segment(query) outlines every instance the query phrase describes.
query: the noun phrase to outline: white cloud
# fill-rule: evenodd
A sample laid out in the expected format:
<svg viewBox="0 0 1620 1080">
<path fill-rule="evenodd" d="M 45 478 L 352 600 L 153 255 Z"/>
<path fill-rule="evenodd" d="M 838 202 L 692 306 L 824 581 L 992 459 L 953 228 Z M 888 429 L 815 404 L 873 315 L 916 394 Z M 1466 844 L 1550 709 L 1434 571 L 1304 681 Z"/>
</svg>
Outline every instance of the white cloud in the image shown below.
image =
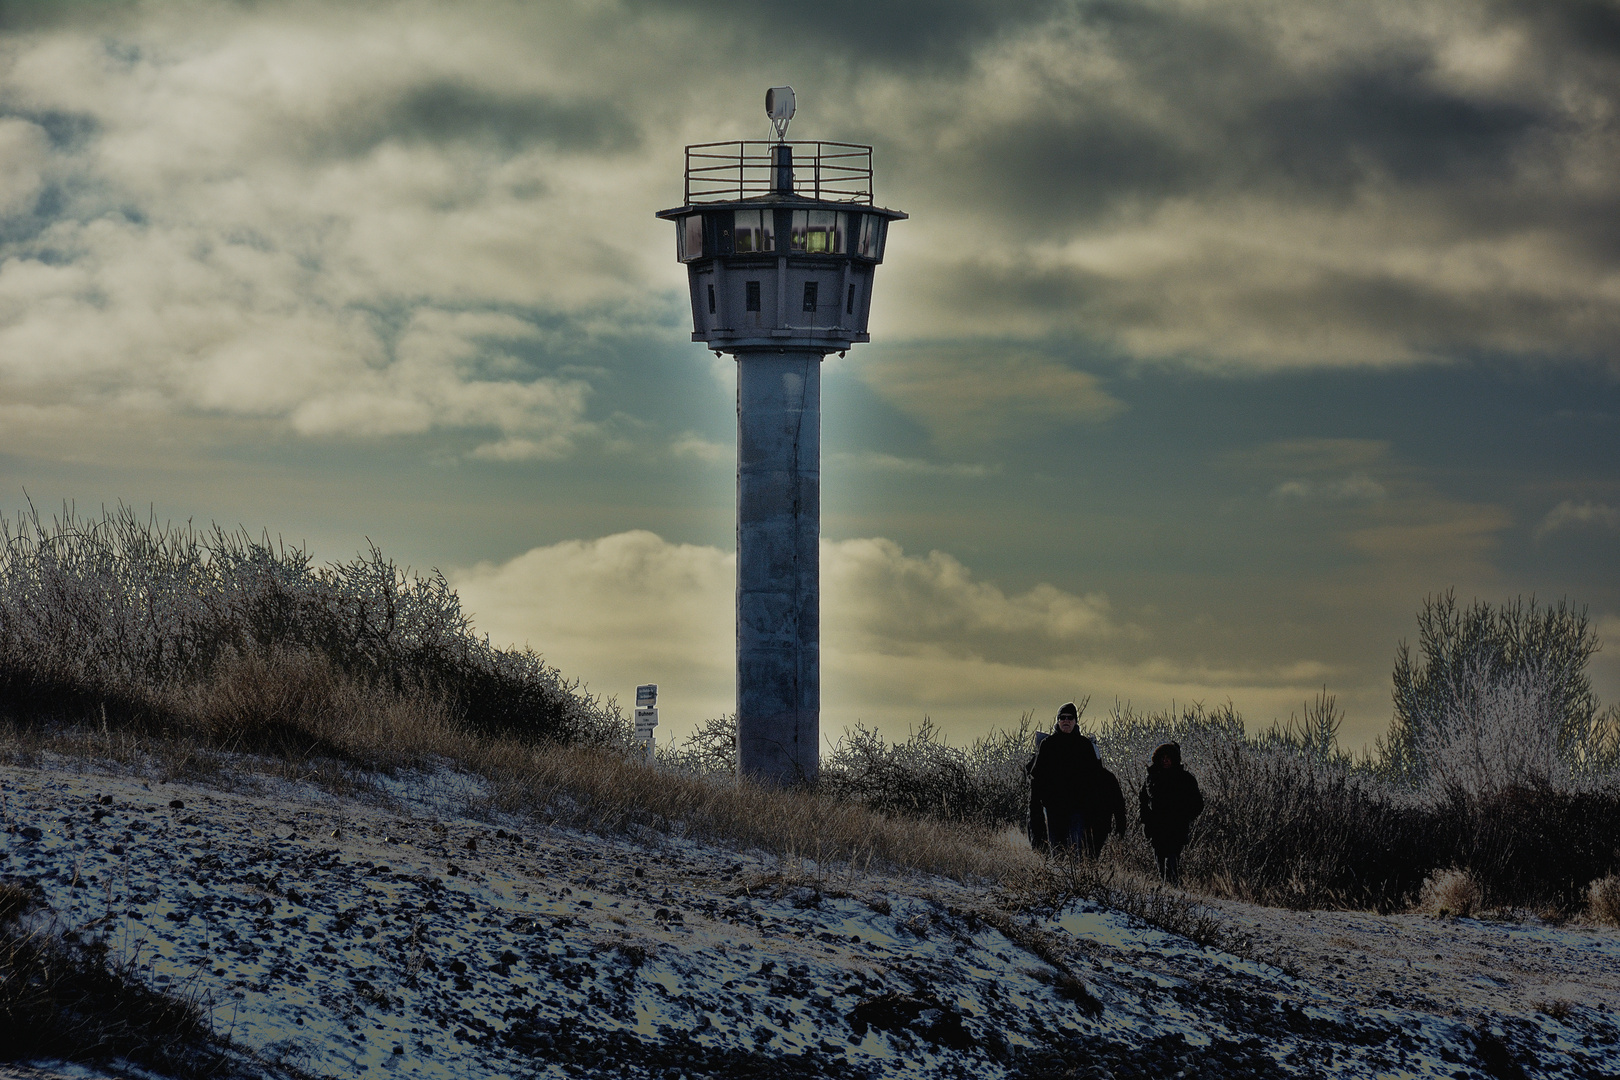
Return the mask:
<svg viewBox="0 0 1620 1080">
<path fill-rule="evenodd" d="M 826 456 L 829 462 L 863 471 L 902 476 L 936 476 L 965 479 L 979 479 L 1000 473 L 1000 466 L 961 462 L 938 462 L 869 451 L 865 452 L 837 452 Z"/>
<path fill-rule="evenodd" d="M 1388 496 L 1387 488 L 1366 474 L 1357 472 L 1340 479 L 1326 481 L 1303 479 L 1292 479 L 1279 484 L 1270 492 L 1271 498 L 1282 501 L 1318 498 L 1341 502 L 1366 502 L 1382 500 Z"/>
<path fill-rule="evenodd" d="M 474 453 L 500 459 L 565 456 L 597 430 L 585 418 L 591 382 L 516 362 L 506 351 L 516 345 L 560 368 L 570 347 L 517 310 L 578 314 L 573 335 L 597 333 L 590 312 L 604 303 L 622 303 L 610 333 L 654 319 L 637 253 L 655 224 L 618 213 L 627 191 L 647 182 L 637 167 L 600 168 L 613 149 L 592 128 L 622 123 L 614 107 L 575 100 L 591 90 L 545 84 L 568 51 L 505 34 L 500 20 L 466 22 L 447 9 L 326 11 L 273 6 L 188 21 L 162 9 L 99 27 L 66 27 L 11 39 L 0 97 L 35 114 L 63 116 L 80 124 L 80 135 L 54 143 L 27 119 L 0 118 L 0 217 L 25 222 L 46 182 L 56 182 L 54 217 L 0 245 L 0 377 L 12 396 L 44 409 L 60 405 L 268 418 L 305 435 L 375 437 L 448 429 L 495 434 Z M 560 134 L 538 127 L 526 142 L 461 130 L 431 110 L 457 107 L 456 93 L 473 101 L 469 115 L 519 124 L 550 107 Z M 451 99 L 412 107 L 413 96 L 434 92 Z"/>
<path fill-rule="evenodd" d="M 732 447 L 711 441 L 695 431 L 682 432 L 671 444 L 670 451 L 678 457 L 689 457 L 708 464 L 724 460 L 734 452 Z"/>
<path fill-rule="evenodd" d="M 1620 531 L 1620 509 L 1588 500 L 1578 503 L 1572 500 L 1564 500 L 1547 513 L 1534 531 L 1535 539 L 1540 540 L 1560 531 L 1590 527 L 1595 527 L 1611 531 Z"/>
<path fill-rule="evenodd" d="M 859 718 L 897 734 L 927 714 L 964 736 L 1089 693 L 1101 704 L 1117 696 L 1161 708 L 1173 700 L 1220 701 L 1233 694 L 1255 711 L 1297 709 L 1331 671 L 1309 659 L 1250 669 L 1218 668 L 1147 653 L 1143 631 L 1115 620 L 1106 596 L 1073 594 L 1044 582 L 1017 593 L 975 578 L 970 569 L 946 553 L 911 556 L 889 539 L 869 538 L 822 544 L 822 655 L 823 731 L 830 735 Z M 704 719 L 734 709 L 734 556 L 713 547 L 670 543 L 650 532 L 638 531 L 535 548 L 504 563 L 483 563 L 450 576 L 476 626 L 499 644 L 528 643 L 568 674 L 584 678 L 594 691 L 626 697 L 639 682 L 659 682 L 664 737 L 678 737 Z"/>
</svg>

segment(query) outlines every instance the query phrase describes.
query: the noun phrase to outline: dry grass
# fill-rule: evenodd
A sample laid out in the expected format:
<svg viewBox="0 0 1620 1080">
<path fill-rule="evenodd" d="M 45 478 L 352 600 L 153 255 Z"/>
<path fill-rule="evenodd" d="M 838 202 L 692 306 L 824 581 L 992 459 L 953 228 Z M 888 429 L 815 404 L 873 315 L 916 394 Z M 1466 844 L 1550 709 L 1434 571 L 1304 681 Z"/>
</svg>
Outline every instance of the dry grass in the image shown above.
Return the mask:
<svg viewBox="0 0 1620 1080">
<path fill-rule="evenodd" d="M 995 831 L 963 824 L 884 815 L 857 803 L 802 790 L 771 788 L 745 780 L 708 778 L 672 773 L 615 751 L 584 747 L 484 744 L 472 765 L 496 782 L 501 808 L 560 824 L 616 832 L 640 827 L 827 864 L 914 870 L 964 880 L 995 880 L 1036 863 L 1032 853 L 1010 845 Z"/>
<path fill-rule="evenodd" d="M 27 728 L 12 722 L 0 754 L 25 764 L 44 752 L 153 768 L 162 777 L 228 786 L 243 783 L 242 772 L 254 770 L 347 793 L 371 786 L 367 777 L 404 769 L 461 768 L 490 780 L 493 809 L 538 821 L 612 833 L 651 829 L 822 864 L 919 871 L 964 880 L 995 880 L 1033 865 L 1034 857 L 985 827 L 888 815 L 830 795 L 671 771 L 614 748 L 491 737 L 466 730 L 440 699 L 399 693 L 346 674 L 313 653 L 285 650 L 233 657 L 204 682 L 167 693 L 142 731 L 90 723 Z"/>
<path fill-rule="evenodd" d="M 1473 873 L 1467 869 L 1451 868 L 1435 872 L 1424 882 L 1417 906 L 1419 911 L 1441 917 L 1469 918 L 1479 910 L 1483 897 L 1479 882 Z"/>
<path fill-rule="evenodd" d="M 1076 899 L 1084 899 L 1138 917 L 1150 925 L 1185 938 L 1202 947 L 1213 946 L 1238 955 L 1249 955 L 1252 950 L 1249 939 L 1232 931 L 1217 914 L 1188 893 L 1142 875 L 1131 865 L 1126 855 L 1117 852 L 1099 859 L 1059 858 L 1036 862 L 1003 877 L 1001 903 L 1010 909 L 1056 913 Z"/>
<path fill-rule="evenodd" d="M 1587 893 L 1589 913 L 1594 920 L 1613 926 L 1620 926 L 1620 875 L 1611 874 L 1593 881 L 1589 886 Z"/>
</svg>

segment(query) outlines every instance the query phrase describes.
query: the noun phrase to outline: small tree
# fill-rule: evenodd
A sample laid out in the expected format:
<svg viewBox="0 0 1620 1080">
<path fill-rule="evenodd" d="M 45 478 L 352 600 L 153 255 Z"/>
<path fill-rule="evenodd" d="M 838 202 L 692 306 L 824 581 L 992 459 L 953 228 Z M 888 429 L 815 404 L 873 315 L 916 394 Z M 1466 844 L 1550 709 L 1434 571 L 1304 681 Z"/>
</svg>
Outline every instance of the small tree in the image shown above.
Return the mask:
<svg viewBox="0 0 1620 1080">
<path fill-rule="evenodd" d="M 1601 725 L 1585 667 L 1600 645 L 1589 624 L 1585 608 L 1572 609 L 1564 599 L 1549 608 L 1517 599 L 1496 608 L 1480 601 L 1461 611 L 1451 590 L 1442 595 L 1426 597 L 1419 615 L 1418 656 L 1402 641 L 1397 650 L 1394 673 L 1394 716 L 1388 738 L 1379 744 L 1390 770 L 1414 782 L 1434 778 L 1435 755 L 1454 747 L 1464 735 L 1473 748 L 1492 747 L 1507 754 L 1515 747 L 1536 748 L 1551 746 L 1565 763 L 1582 767 L 1597 749 Z M 1523 771 L 1505 761 L 1491 775 L 1516 777 Z M 1512 729 L 1499 732 L 1484 730 L 1503 725 Z M 1540 773 L 1541 761 L 1526 764 Z"/>
</svg>

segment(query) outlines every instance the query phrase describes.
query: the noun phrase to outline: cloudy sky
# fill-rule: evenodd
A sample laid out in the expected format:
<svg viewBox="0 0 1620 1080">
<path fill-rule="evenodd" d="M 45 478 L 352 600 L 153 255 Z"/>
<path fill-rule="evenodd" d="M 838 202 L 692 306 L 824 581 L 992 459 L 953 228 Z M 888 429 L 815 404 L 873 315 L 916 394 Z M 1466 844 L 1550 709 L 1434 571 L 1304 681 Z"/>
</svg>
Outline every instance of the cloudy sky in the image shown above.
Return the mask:
<svg viewBox="0 0 1620 1080">
<path fill-rule="evenodd" d="M 731 709 L 734 439 L 732 366 L 693 345 L 671 227 L 652 212 L 680 203 L 683 144 L 766 135 L 763 89 L 791 83 L 801 103 L 790 134 L 874 144 L 878 202 L 905 211 L 878 276 L 872 342 L 824 365 L 824 732 L 861 720 L 897 734 L 929 714 L 957 738 L 1090 694 L 1094 707 L 1232 701 L 1255 726 L 1286 717 L 1324 685 L 1340 697 L 1353 746 L 1388 725 L 1391 658 L 1426 595 L 1453 588 L 1462 599 L 1565 598 L 1587 607 L 1607 647 L 1592 671 L 1603 701 L 1620 699 L 1620 9 L 1616 0 L 1142 0 L 823 0 L 546 0 L 526 3 L 0 2 L 0 510 L 131 503 L 166 518 L 267 528 L 327 559 L 348 558 L 369 539 L 411 566 L 443 568 L 492 639 L 528 644 L 602 694 L 659 681 L 667 734 Z"/>
</svg>

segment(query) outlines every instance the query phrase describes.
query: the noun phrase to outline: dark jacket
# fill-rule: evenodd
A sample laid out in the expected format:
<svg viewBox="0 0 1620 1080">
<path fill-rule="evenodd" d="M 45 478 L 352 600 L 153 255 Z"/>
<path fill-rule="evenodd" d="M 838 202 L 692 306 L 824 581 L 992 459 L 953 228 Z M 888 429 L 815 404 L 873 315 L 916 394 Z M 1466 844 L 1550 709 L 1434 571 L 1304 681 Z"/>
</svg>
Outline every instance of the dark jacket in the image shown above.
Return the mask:
<svg viewBox="0 0 1620 1080">
<path fill-rule="evenodd" d="M 1091 785 L 1084 808 L 1087 829 L 1101 836 L 1106 835 L 1111 823 L 1116 835 L 1123 836 L 1127 826 L 1127 810 L 1121 787 L 1115 774 L 1099 765 L 1095 779 Z"/>
<path fill-rule="evenodd" d="M 1092 743 L 1077 729 L 1067 734 L 1059 730 L 1047 736 L 1041 744 L 1030 772 L 1033 797 L 1050 810 L 1069 812 L 1082 809 L 1099 765 Z"/>
<path fill-rule="evenodd" d="M 1145 781 L 1139 792 L 1139 806 L 1144 832 L 1157 851 L 1178 852 L 1186 845 L 1191 822 L 1203 811 L 1204 801 L 1194 776 L 1181 766 L 1179 745 L 1170 742 L 1156 750 Z M 1171 759 L 1169 766 L 1160 766 L 1156 763 L 1167 753 Z"/>
</svg>

